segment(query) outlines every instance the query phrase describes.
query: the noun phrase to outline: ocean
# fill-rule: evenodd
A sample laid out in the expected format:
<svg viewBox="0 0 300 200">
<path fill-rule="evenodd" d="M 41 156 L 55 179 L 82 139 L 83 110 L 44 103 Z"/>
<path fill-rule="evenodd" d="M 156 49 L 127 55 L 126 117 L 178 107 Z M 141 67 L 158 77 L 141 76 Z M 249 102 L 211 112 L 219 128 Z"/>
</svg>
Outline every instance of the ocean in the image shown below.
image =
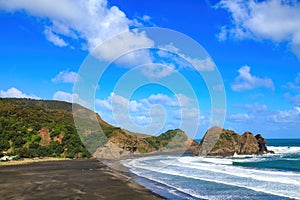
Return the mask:
<svg viewBox="0 0 300 200">
<path fill-rule="evenodd" d="M 170 156 L 164 155 L 144 157 L 136 159 L 130 159 L 122 162 L 136 177 L 137 182 L 163 197 L 176 200 L 183 199 L 210 199 L 214 200 L 255 199 L 264 199 L 268 200 L 285 199 L 300 199 L 300 139 L 268 139 L 268 149 L 273 150 L 276 154 L 269 154 L 261 156 L 237 156 L 225 158 L 215 157 L 199 157 L 187 155 L 177 156 Z"/>
</svg>

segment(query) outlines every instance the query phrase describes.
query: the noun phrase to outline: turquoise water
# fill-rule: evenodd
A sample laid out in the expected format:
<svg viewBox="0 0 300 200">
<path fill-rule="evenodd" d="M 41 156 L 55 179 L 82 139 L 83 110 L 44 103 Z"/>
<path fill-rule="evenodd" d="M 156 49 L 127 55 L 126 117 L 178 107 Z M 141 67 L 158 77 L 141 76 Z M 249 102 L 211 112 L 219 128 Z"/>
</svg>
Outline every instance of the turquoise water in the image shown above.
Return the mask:
<svg viewBox="0 0 300 200">
<path fill-rule="evenodd" d="M 180 156 L 155 156 L 147 157 L 131 160 L 126 160 L 123 164 L 129 168 L 131 172 L 137 175 L 137 181 L 155 192 L 169 199 L 261 199 L 300 199 L 300 139 L 279 139 L 268 140 L 268 148 L 276 153 L 262 156 L 239 156 L 224 158 L 210 157 Z"/>
</svg>

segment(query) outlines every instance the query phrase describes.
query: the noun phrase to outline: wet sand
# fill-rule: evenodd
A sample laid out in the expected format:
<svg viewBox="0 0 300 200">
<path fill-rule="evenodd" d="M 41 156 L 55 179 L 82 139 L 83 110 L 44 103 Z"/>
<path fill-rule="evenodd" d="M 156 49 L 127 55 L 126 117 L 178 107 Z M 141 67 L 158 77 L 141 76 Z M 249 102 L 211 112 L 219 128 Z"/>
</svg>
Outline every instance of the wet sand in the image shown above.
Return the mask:
<svg viewBox="0 0 300 200">
<path fill-rule="evenodd" d="M 1 179 L 0 186 L 0 199 L 18 199 L 22 200 L 33 199 L 45 200 L 60 199 L 111 199 L 137 200 L 148 199 L 164 199 L 139 185 L 134 183 L 132 177 L 125 173 L 121 173 L 110 168 L 94 159 L 89 159 L 87 160 L 69 160 L 49 161 L 29 163 L 30 164 L 8 165 L 0 166 L 0 175 Z"/>
</svg>

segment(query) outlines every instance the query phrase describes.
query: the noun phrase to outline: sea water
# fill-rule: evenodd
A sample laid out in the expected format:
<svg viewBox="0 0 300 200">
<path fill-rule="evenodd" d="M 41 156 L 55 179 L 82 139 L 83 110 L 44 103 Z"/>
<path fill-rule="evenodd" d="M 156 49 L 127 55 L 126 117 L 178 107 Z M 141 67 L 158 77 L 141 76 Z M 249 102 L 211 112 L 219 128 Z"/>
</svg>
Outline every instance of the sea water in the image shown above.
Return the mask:
<svg viewBox="0 0 300 200">
<path fill-rule="evenodd" d="M 294 199 L 300 199 L 300 140 L 292 139 L 281 139 L 272 140 L 268 140 L 268 149 L 273 150 L 276 154 L 269 154 L 261 156 L 237 156 L 224 158 L 218 157 L 200 157 L 184 155 L 182 156 L 169 156 L 165 155 L 144 157 L 142 158 L 126 160 L 122 162 L 133 173 L 137 176 L 137 181 L 154 192 L 169 199 L 214 199 L 218 200 L 227 199 Z"/>
</svg>

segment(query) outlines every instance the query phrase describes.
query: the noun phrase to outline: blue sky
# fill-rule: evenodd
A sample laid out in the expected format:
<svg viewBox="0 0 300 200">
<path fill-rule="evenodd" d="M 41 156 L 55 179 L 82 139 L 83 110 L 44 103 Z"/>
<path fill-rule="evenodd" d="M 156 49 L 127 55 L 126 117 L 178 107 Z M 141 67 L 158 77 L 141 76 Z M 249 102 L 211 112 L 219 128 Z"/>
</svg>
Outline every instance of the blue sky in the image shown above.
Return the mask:
<svg viewBox="0 0 300 200">
<path fill-rule="evenodd" d="M 132 0 L 125 1 L 85 0 L 40 1 L 32 0 L 0 0 L 0 93 L 0 97 L 24 97 L 42 99 L 52 99 L 72 101 L 73 86 L 84 60 L 99 45 L 113 36 L 128 30 L 133 39 L 119 42 L 125 45 L 153 45 L 151 38 L 146 34 L 132 32 L 132 28 L 155 27 L 167 28 L 183 33 L 197 42 L 206 50 L 221 75 L 224 84 L 214 88 L 216 93 L 226 89 L 226 107 L 217 109 L 213 108 L 208 90 L 201 76 L 193 69 L 174 62 L 175 56 L 163 59 L 158 56 L 160 52 L 151 51 L 151 58 L 165 65 L 159 66 L 143 66 L 135 69 L 149 82 L 158 82 L 178 74 L 183 75 L 190 83 L 196 95 L 180 90 L 181 83 L 176 89 L 162 86 L 158 84 L 149 84 L 136 90 L 129 97 L 126 89 L 130 84 L 117 84 L 127 72 L 135 73 L 133 66 L 126 66 L 147 58 L 148 52 L 140 52 L 111 64 L 95 88 L 95 109 L 106 121 L 133 131 L 157 134 L 170 128 L 176 128 L 184 124 L 183 130 L 194 136 L 193 127 L 197 125 L 196 137 L 200 138 L 208 127 L 215 123 L 210 123 L 213 112 L 222 114 L 226 113 L 224 127 L 242 133 L 246 131 L 261 133 L 269 138 L 299 138 L 300 120 L 300 3 L 296 1 L 281 1 L 277 0 L 259 1 L 245 1 L 235 0 L 231 1 L 159 0 L 148 1 Z M 103 60 L 115 56 L 111 52 L 100 52 Z M 203 71 L 209 71 L 209 64 L 205 63 Z M 167 50 L 179 48 L 170 44 Z M 174 51 L 189 61 L 189 57 Z"/>
</svg>

